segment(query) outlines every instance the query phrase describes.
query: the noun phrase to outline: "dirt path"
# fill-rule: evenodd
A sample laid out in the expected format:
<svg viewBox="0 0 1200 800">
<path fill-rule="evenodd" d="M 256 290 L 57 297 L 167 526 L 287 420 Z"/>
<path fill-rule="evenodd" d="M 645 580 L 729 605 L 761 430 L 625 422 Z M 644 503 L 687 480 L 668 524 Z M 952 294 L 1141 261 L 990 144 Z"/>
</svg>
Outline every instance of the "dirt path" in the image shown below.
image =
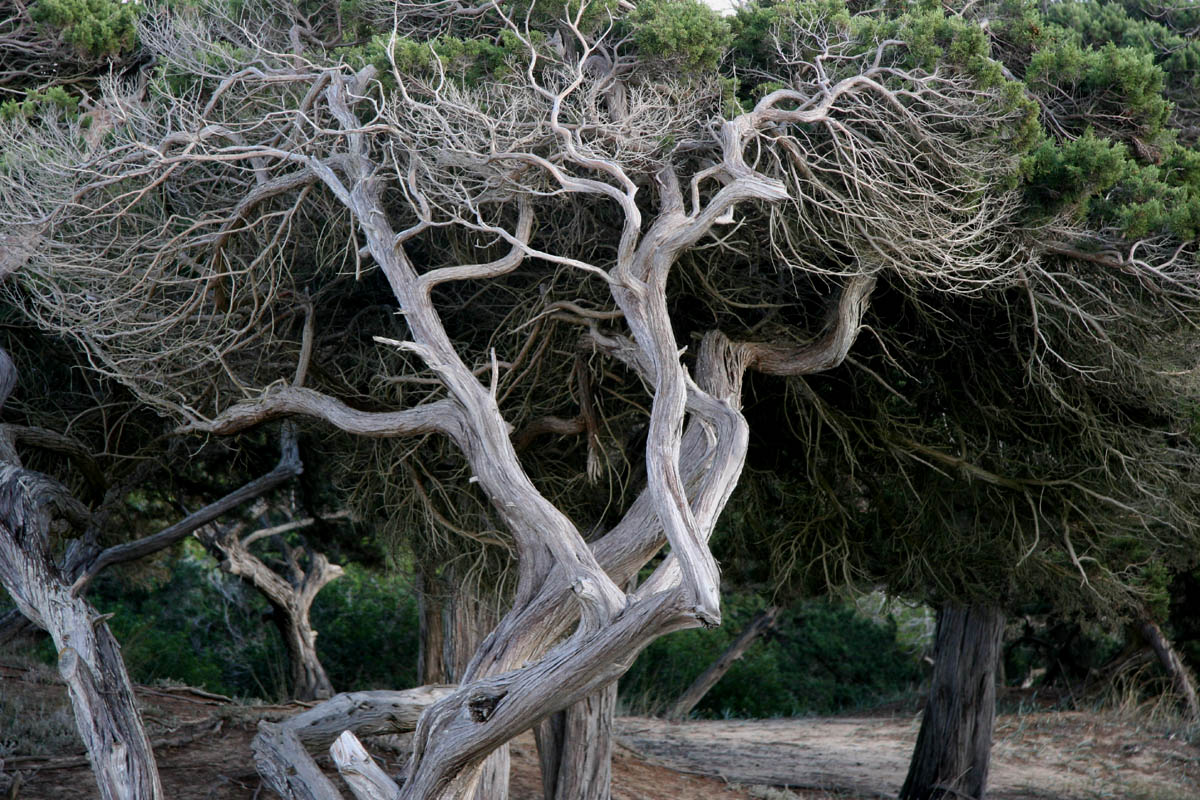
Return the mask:
<svg viewBox="0 0 1200 800">
<path fill-rule="evenodd" d="M 668 723 L 657 719 L 625 718 L 618 721 L 618 745 L 614 758 L 614 800 L 742 800 L 785 797 L 764 787 L 790 787 L 804 800 L 838 797 L 847 800 L 895 796 L 902 782 L 919 724 L 915 716 Z M 994 800 L 1200 800 L 1200 748 L 1131 721 L 1095 714 L 1043 712 L 1002 717 L 997 725 L 989 797 Z M 166 794 L 172 800 L 269 800 L 274 794 L 260 789 L 248 747 L 258 720 L 295 714 L 300 707 L 236 705 L 181 689 L 139 687 L 138 696 L 153 740 Z M 23 800 L 87 800 L 98 796 L 90 772 L 71 731 L 64 688 L 45 672 L 34 674 L 0 665 L 0 791 Z M 514 742 L 511 800 L 541 800 L 540 775 L 532 734 L 525 734 Z M 387 772 L 401 773 L 403 755 L 377 753 Z M 21 782 L 15 795 L 10 794 L 14 777 Z"/>
<path fill-rule="evenodd" d="M 626 718 L 619 721 L 619 741 L 648 762 L 691 773 L 719 777 L 730 782 L 834 791 L 861 798 L 895 797 L 903 783 L 920 719 L 909 716 L 886 718 L 823 718 L 746 721 L 694 721 L 676 725 L 655 719 Z M 1037 713 L 1001 717 L 997 726 L 987 795 L 994 800 L 1091 800 L 1101 798 L 1161 800 L 1197 800 L 1200 796 L 1200 747 L 1188 744 L 1164 730 L 1153 730 L 1110 716 L 1079 712 Z"/>
</svg>

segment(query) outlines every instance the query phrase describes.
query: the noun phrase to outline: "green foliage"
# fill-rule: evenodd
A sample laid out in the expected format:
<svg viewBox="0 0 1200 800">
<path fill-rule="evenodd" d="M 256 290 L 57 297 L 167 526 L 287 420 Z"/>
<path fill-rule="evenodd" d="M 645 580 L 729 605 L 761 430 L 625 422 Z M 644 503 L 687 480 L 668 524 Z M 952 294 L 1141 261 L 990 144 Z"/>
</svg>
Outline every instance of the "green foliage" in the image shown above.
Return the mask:
<svg viewBox="0 0 1200 800">
<path fill-rule="evenodd" d="M 755 643 L 698 705 L 695 714 L 706 717 L 770 717 L 839 712 L 871 706 L 912 687 L 922 676 L 916 658 L 897 643 L 894 623 L 881 625 L 857 614 L 852 608 L 822 600 L 806 601 L 781 615 L 777 632 Z M 726 648 L 761 605 L 761 601 L 747 595 L 725 597 L 726 622 L 720 629 L 686 631 L 666 636 L 647 647 L 620 683 L 624 704 L 638 711 L 659 711 L 673 702 Z"/>
<path fill-rule="evenodd" d="M 894 32 L 888 30 L 889 38 L 897 38 L 905 42 L 911 65 L 930 71 L 943 64 L 951 64 L 976 79 L 983 88 L 999 85 L 1003 80 L 1000 65 L 991 58 L 988 35 L 977 24 L 957 16 L 946 16 L 941 7 L 905 15 L 894 22 Z"/>
<path fill-rule="evenodd" d="M 784 76 L 790 68 L 780 63 L 775 44 L 777 38 L 787 38 L 797 22 L 802 30 L 826 28 L 845 38 L 845 55 L 862 56 L 884 46 L 883 64 L 924 73 L 949 68 L 969 76 L 979 89 L 1000 88 L 1005 108 L 1019 111 L 1015 127 L 995 132 L 999 143 L 1020 153 L 1036 142 L 1039 129 L 1037 103 L 1023 91 L 1024 85 L 1005 76 L 1002 65 L 993 57 L 988 35 L 976 22 L 947 14 L 940 5 L 917 4 L 899 13 L 870 12 L 853 15 L 843 0 L 815 0 L 811 2 L 788 1 L 756 3 L 744 7 L 732 18 L 731 49 L 739 74 Z M 808 61 L 817 58 L 826 44 L 807 36 L 786 41 L 785 49 Z M 787 84 L 778 79 L 745 84 L 740 98 L 745 105 Z M 841 78 L 840 69 L 858 69 L 859 61 L 829 58 L 822 63 L 832 81 Z M 876 76 L 886 84 L 888 78 Z"/>
<path fill-rule="evenodd" d="M 1082 45 L 1103 46 L 1107 43 L 1148 55 L 1171 77 L 1171 83 L 1194 88 L 1200 87 L 1200 42 L 1195 37 L 1180 33 L 1158 20 L 1139 17 L 1140 9 L 1131 9 L 1114 2 L 1062 2 L 1049 4 L 1046 9 L 1047 20 L 1070 32 L 1073 38 Z"/>
<path fill-rule="evenodd" d="M 511 71 L 513 58 L 527 56 L 526 45 L 511 31 L 502 31 L 496 42 L 483 39 L 464 39 L 451 36 L 440 36 L 430 41 L 420 41 L 404 38 L 396 41 L 393 52 L 397 68 L 404 73 L 422 73 L 437 70 L 465 85 L 469 85 L 490 78 L 499 78 Z M 378 38 L 363 54 L 364 59 L 382 69 L 386 66 L 386 42 Z"/>
<path fill-rule="evenodd" d="M 1164 166 L 1128 164 L 1122 179 L 1110 193 L 1095 204 L 1096 216 L 1115 225 L 1130 240 L 1163 233 L 1181 241 L 1194 240 L 1200 233 L 1200 182 L 1195 179 L 1193 172 L 1200 155 L 1196 151 L 1173 147 Z"/>
<path fill-rule="evenodd" d="M 314 628 L 319 632 L 317 642 L 318 656 L 338 691 L 407 687 L 417 684 L 416 657 L 419 646 L 418 613 L 415 594 L 407 576 L 374 572 L 355 564 L 347 564 L 344 576 L 325 587 L 315 600 L 311 616 Z"/>
<path fill-rule="evenodd" d="M 32 9 L 32 19 L 60 31 L 63 39 L 83 55 L 94 57 L 110 57 L 131 49 L 136 41 L 136 22 L 142 8 L 139 3 L 116 0 L 39 0 Z"/>
<path fill-rule="evenodd" d="M 1171 123 L 1183 111 L 1194 116 L 1200 44 L 1149 15 L 1138 3 L 1070 2 L 1049 4 L 1044 18 L 1030 2 L 1005 0 L 989 23 L 1010 71 L 1023 77 L 1028 95 L 1041 105 L 1043 127 L 1022 167 L 1032 215 L 1065 213 L 1075 221 L 1131 239 L 1164 235 L 1182 241 L 1194 240 L 1200 230 L 1200 185 L 1196 152 L 1181 143 L 1196 136 L 1186 125 L 1176 130 Z"/>
<path fill-rule="evenodd" d="M 188 542 L 184 553 L 170 564 L 166 579 L 157 585 L 131 585 L 115 576 L 104 576 L 92 591 L 92 600 L 101 613 L 114 613 L 108 624 L 120 642 L 132 678 L 136 681 L 173 680 L 231 695 L 278 699 L 287 696 L 288 667 L 283 645 L 270 617 L 270 608 L 257 592 L 225 574 L 194 542 Z M 383 575 L 350 563 L 344 576 L 325 587 L 314 602 L 311 617 L 318 634 L 318 655 L 336 689 L 345 691 L 374 688 L 401 688 L 416 683 L 417 622 L 416 600 L 405 577 Z"/>
<path fill-rule="evenodd" d="M 634 41 L 642 53 L 677 62 L 685 69 L 714 69 L 732 42 L 730 25 L 711 8 L 699 0 L 644 0 L 630 16 Z"/>
<path fill-rule="evenodd" d="M 1076 98 L 1074 105 L 1054 114 L 1055 120 L 1069 130 L 1080 131 L 1103 122 L 1109 131 L 1118 126 L 1104 118 L 1110 116 L 1144 137 L 1154 137 L 1161 132 L 1170 111 L 1170 103 L 1163 97 L 1164 75 L 1151 54 L 1109 43 L 1098 49 L 1081 46 L 1065 36 L 1033 53 L 1026 75 L 1026 81 L 1033 91 L 1051 97 L 1057 93 Z"/>
<path fill-rule="evenodd" d="M 79 98 L 70 94 L 62 86 L 53 86 L 43 91 L 28 92 L 22 100 L 12 99 L 0 103 L 0 120 L 9 121 L 19 117 L 32 118 L 50 109 L 61 111 L 73 117 L 77 113 Z"/>
<path fill-rule="evenodd" d="M 1089 198 L 1112 187 L 1123 174 L 1127 163 L 1127 152 L 1124 146 L 1098 137 L 1090 130 L 1078 139 L 1059 145 L 1047 139 L 1023 161 L 1023 171 L 1032 204 L 1048 213 L 1054 213 L 1068 206 L 1076 206 L 1084 213 Z"/>
</svg>

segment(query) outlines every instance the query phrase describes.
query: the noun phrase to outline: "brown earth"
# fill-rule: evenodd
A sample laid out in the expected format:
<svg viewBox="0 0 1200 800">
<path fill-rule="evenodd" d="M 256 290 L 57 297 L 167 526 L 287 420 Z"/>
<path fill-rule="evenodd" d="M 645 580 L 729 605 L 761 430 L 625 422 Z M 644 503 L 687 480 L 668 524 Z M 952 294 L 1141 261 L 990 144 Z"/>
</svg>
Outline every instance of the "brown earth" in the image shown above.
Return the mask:
<svg viewBox="0 0 1200 800">
<path fill-rule="evenodd" d="M 900 787 L 920 722 L 914 714 L 888 716 L 687 722 L 678 725 L 651 718 L 622 718 L 618 723 L 618 744 L 614 758 L 614 800 L 703 800 L 894 797 Z M 1140 724 L 1133 718 L 1078 712 L 1037 712 L 1000 717 L 997 727 L 989 795 L 994 800 L 1090 800 L 1200 800 L 1200 749 L 1165 727 Z M 156 751 L 166 796 L 172 800 L 265 800 L 276 795 L 261 788 L 249 755 L 249 743 L 259 719 L 278 719 L 297 712 L 299 705 L 245 705 L 183 687 L 139 687 L 138 694 Z M 48 670 L 0 665 L 0 796 L 22 800 L 88 799 L 98 796 L 87 765 L 71 735 L 65 693 Z M 540 780 L 532 735 L 525 734 L 513 746 L 512 800 L 541 800 Z M 376 753 L 386 771 L 400 773 L 402 755 L 381 750 Z"/>
</svg>

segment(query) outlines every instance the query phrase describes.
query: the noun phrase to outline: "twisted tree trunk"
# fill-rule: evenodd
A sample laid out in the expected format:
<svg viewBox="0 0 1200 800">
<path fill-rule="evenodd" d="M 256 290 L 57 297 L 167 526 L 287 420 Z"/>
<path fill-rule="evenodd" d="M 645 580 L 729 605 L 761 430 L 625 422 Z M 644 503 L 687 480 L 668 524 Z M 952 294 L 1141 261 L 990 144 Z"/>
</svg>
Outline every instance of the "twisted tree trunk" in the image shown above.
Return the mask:
<svg viewBox="0 0 1200 800">
<path fill-rule="evenodd" d="M 235 531 L 208 529 L 197 534 L 207 547 L 223 556 L 221 567 L 232 574 L 241 577 L 261 593 L 272 607 L 273 619 L 281 634 L 288 654 L 291 677 L 291 697 L 300 700 L 328 699 L 335 692 L 316 651 L 316 632 L 311 625 L 310 612 L 313 601 L 323 587 L 344 574 L 343 569 L 310 548 L 302 548 L 307 557 L 307 570 L 300 564 L 301 549 L 291 547 L 278 536 L 272 537 L 283 554 L 288 572 L 287 578 L 280 576 L 249 550 L 249 544 L 257 538 L 255 532 L 241 539 Z"/>
<path fill-rule="evenodd" d="M 900 794 L 900 800 L 982 800 L 985 794 L 995 713 L 996 669 L 1001 650 L 1004 616 L 997 608 L 946 604 L 939 613 L 934 655 L 935 661 L 931 688 L 908 774 Z"/>
<path fill-rule="evenodd" d="M 859 91 L 861 80 L 842 79 L 815 105 L 789 110 L 796 93 L 780 90 L 762 99 L 753 110 L 721 124 L 712 142 L 719 165 L 693 176 L 690 207 L 677 172 L 656 166 L 650 183 L 657 194 L 653 219 L 645 219 L 638 183 L 620 165 L 577 152 L 572 134 L 551 110 L 546 129 L 564 149 L 562 161 L 533 152 L 497 153 L 489 145 L 469 186 L 501 184 L 533 165 L 566 193 L 583 192 L 613 203 L 623 217 L 615 260 L 609 270 L 569 258 L 567 262 L 606 282 L 630 335 L 592 330 L 595 346 L 625 361 L 652 390 L 646 445 L 647 489 L 614 530 L 593 543 L 534 483 L 516 454 L 495 379 L 485 383 L 457 350 L 433 300 L 438 285 L 505 276 L 535 254 L 534 196 L 522 189 L 509 198 L 507 223 L 494 222 L 489 198 L 487 222 L 480 222 L 479 208 L 452 219 L 512 247 L 488 263 L 431 265 L 415 260 L 406 243 L 439 223 L 428 218 L 426 195 L 444 179 L 426 182 L 424 147 L 402 150 L 410 166 L 417 223 L 399 229 L 389 208 L 370 128 L 356 116 L 376 72 L 370 65 L 357 73 L 323 74 L 319 113 L 339 129 L 336 150 L 329 158 L 305 157 L 300 161 L 351 213 L 362 247 L 389 283 L 408 328 L 408 340 L 375 339 L 419 358 L 446 388 L 446 397 L 396 411 L 368 412 L 300 386 L 276 388 L 227 408 L 211 420 L 194 420 L 186 429 L 228 434 L 281 415 L 310 414 L 356 434 L 379 436 L 445 435 L 459 448 L 472 472 L 471 480 L 485 494 L 512 537 L 519 572 L 512 608 L 472 658 L 457 692 L 430 707 L 420 718 L 402 795 L 411 800 L 457 800 L 476 791 L 484 760 L 509 740 L 545 718 L 609 687 L 648 643 L 675 630 L 720 623 L 718 568 L 707 542 L 744 466 L 749 427 L 740 410 L 743 374 L 750 368 L 777 375 L 807 375 L 840 364 L 859 331 L 874 281 L 868 269 L 848 280 L 833 325 L 816 341 L 803 345 L 780 342 L 732 342 L 715 330 L 704 338 L 693 372 L 683 364 L 666 297 L 669 274 L 678 258 L 730 218 L 739 203 L 780 203 L 792 197 L 781 179 L 757 171 L 744 159 L 748 146 L 778 124 L 826 121 L 832 104 Z M 666 539 L 672 553 L 635 592 L 623 592 L 607 564 L 636 571 Z M 711 193 L 698 191 L 715 179 L 722 185 Z M 535 91 L 554 110 L 561 101 Z"/>
</svg>

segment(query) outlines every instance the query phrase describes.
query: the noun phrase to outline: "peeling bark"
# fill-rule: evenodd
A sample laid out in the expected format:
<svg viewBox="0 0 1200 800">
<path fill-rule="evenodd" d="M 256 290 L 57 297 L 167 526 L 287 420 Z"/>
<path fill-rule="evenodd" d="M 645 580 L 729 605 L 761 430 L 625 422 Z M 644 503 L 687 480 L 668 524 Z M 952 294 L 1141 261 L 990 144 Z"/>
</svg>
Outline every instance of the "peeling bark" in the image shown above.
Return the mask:
<svg viewBox="0 0 1200 800">
<path fill-rule="evenodd" d="M 0 440 L 0 581 L 23 614 L 51 634 L 59 654 L 59 672 L 66 683 L 79 733 L 87 750 L 102 800 L 156 800 L 163 796 L 154 756 L 144 729 L 118 644 L 100 614 L 81 598 L 75 596 L 53 562 L 48 537 L 52 507 L 61 510 L 71 499 L 56 481 L 21 466 L 11 439 Z M 6 352 L 0 349 L 0 408 L 16 383 L 16 372 Z"/>
<path fill-rule="evenodd" d="M 409 341 L 375 340 L 417 356 L 448 390 L 445 399 L 398 412 L 364 413 L 298 386 L 268 390 L 260 399 L 237 404 L 209 421 L 195 419 L 190 428 L 227 434 L 274 416 L 300 413 L 322 418 L 343 430 L 375 436 L 443 433 L 459 447 L 478 485 L 512 535 L 519 576 L 512 608 L 471 659 L 459 690 L 426 711 L 417 727 L 403 798 L 458 798 L 476 789 L 484 760 L 514 736 L 614 683 L 645 645 L 670 631 L 720 622 L 718 569 L 706 544 L 743 468 L 749 432 L 739 404 L 743 373 L 757 363 L 777 374 L 800 374 L 838 364 L 859 331 L 873 280 L 866 276 L 850 278 L 829 335 L 808 346 L 787 348 L 732 342 L 716 333 L 706 336 L 692 376 L 680 356 L 664 295 L 674 261 L 725 220 L 739 203 L 777 203 L 790 197 L 780 179 L 755 170 L 745 160 L 746 147 L 779 124 L 821 123 L 841 97 L 874 90 L 863 76 L 839 81 L 814 102 L 791 89 L 772 92 L 747 113 L 719 125 L 713 144 L 716 165 L 693 177 L 691 209 L 686 211 L 678 176 L 666 168 L 651 176 L 659 194 L 653 219 L 644 221 L 638 183 L 618 164 L 577 150 L 572 132 L 559 121 L 559 101 L 541 86 L 532 95 L 547 101 L 546 135 L 558 148 L 554 160 L 535 152 L 486 152 L 470 185 L 508 185 L 512 169 L 535 168 L 563 192 L 583 192 L 612 203 L 624 218 L 614 265 L 607 272 L 584 262 L 535 250 L 532 199 L 520 189 L 503 202 L 518 218 L 507 228 L 485 221 L 475 199 L 450 214 L 451 223 L 512 245 L 510 251 L 487 264 L 413 265 L 406 243 L 431 227 L 425 148 L 395 150 L 408 166 L 414 223 L 402 231 L 394 228 L 369 130 L 355 112 L 376 72 L 368 66 L 356 74 L 322 72 L 322 112 L 339 131 L 335 154 L 296 157 L 350 213 L 360 240 L 390 286 L 408 327 Z M 578 268 L 607 282 L 631 336 L 594 334 L 596 344 L 629 361 L 652 391 L 646 454 L 647 488 L 618 527 L 594 545 L 533 483 L 519 460 L 494 387 L 481 381 L 458 353 L 433 302 L 432 289 L 447 281 L 492 279 L 510 273 L 531 255 Z M 638 590 L 624 593 L 618 586 L 657 551 L 665 538 L 673 552 Z M 400 81 L 401 108 L 416 103 Z M 712 191 L 698 189 L 701 181 L 712 181 Z"/>
<path fill-rule="evenodd" d="M 295 731 L 285 725 L 263 721 L 258 724 L 258 733 L 251 742 L 256 767 L 264 782 L 282 797 L 288 800 L 343 800 L 343 796 L 334 784 L 320 769 L 301 743 Z"/>
<path fill-rule="evenodd" d="M 251 745 L 258 771 L 267 785 L 286 800 L 330 800 L 341 796 L 335 786 L 319 769 L 309 753 L 323 750 L 348 731 L 361 736 L 401 733 L 414 730 L 421 713 L 435 702 L 452 694 L 457 687 L 441 686 L 425 686 L 409 690 L 344 693 L 279 723 L 262 722 Z"/>
<path fill-rule="evenodd" d="M 374 761 L 354 734 L 346 730 L 330 748 L 331 755 L 340 773 L 358 800 L 397 800 L 400 796 L 399 787 Z"/>
<path fill-rule="evenodd" d="M 617 690 L 617 684 L 613 683 L 596 693 L 543 720 L 535 730 L 542 773 L 544 797 L 548 800 L 611 800 L 611 763 Z"/>
</svg>

